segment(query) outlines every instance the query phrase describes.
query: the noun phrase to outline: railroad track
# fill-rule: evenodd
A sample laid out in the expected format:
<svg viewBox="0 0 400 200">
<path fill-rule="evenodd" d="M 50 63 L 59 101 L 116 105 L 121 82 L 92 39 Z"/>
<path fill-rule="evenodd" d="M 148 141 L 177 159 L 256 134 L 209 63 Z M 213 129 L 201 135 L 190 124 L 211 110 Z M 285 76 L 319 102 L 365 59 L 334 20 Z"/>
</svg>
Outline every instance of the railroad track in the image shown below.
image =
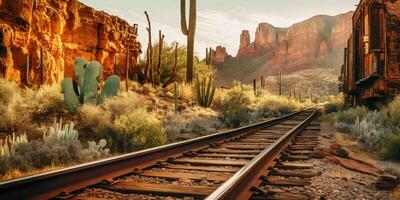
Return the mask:
<svg viewBox="0 0 400 200">
<path fill-rule="evenodd" d="M 233 130 L 137 152 L 81 165 L 65 169 L 4 182 L 0 183 L 0 199 L 42 199 L 55 198 L 60 199 L 113 198 L 126 199 L 130 198 L 167 197 L 181 198 L 186 197 L 197 199 L 270 199 L 307 198 L 300 189 L 293 192 L 277 192 L 273 187 L 296 187 L 306 185 L 311 171 L 306 170 L 313 166 L 298 161 L 307 160 L 309 153 L 317 146 L 318 123 L 312 122 L 318 115 L 317 110 L 308 109 L 282 117 Z"/>
</svg>

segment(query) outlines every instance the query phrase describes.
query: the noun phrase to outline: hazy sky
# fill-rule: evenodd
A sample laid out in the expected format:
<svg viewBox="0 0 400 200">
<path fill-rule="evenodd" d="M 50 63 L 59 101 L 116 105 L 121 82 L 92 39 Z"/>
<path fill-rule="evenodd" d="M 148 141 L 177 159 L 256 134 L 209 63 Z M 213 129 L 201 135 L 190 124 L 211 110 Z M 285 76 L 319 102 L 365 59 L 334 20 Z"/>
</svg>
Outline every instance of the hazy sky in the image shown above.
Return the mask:
<svg viewBox="0 0 400 200">
<path fill-rule="evenodd" d="M 196 52 L 201 56 L 205 56 L 205 47 L 221 45 L 227 47 L 228 53 L 235 55 L 238 50 L 241 30 L 246 29 L 251 31 L 251 39 L 253 42 L 256 26 L 261 22 L 267 22 L 273 25 L 281 27 L 288 27 L 294 23 L 299 22 L 319 14 L 335 15 L 349 11 L 354 10 L 359 0 L 197 0 L 198 14 L 197 18 L 196 41 Z M 158 39 L 158 30 L 162 30 L 165 36 L 166 42 L 178 41 L 181 43 L 186 43 L 185 37 L 180 30 L 180 0 L 80 0 L 81 2 L 98 10 L 103 10 L 109 13 L 120 17 L 126 20 L 131 24 L 135 23 L 139 24 L 139 39 L 145 47 L 148 40 L 146 30 L 147 24 L 144 12 L 146 9 L 150 16 L 153 28 L 153 38 Z"/>
</svg>

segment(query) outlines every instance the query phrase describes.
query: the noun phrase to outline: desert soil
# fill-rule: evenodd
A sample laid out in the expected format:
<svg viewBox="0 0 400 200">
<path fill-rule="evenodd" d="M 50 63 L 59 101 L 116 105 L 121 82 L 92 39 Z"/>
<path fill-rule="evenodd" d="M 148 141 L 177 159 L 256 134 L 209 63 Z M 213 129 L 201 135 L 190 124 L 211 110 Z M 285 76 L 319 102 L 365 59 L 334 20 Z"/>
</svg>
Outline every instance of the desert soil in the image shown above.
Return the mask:
<svg viewBox="0 0 400 200">
<path fill-rule="evenodd" d="M 396 192 L 390 191 L 380 191 L 375 189 L 374 185 L 378 180 L 377 176 L 370 175 L 361 173 L 347 169 L 326 159 L 314 159 L 315 166 L 315 170 L 321 173 L 321 175 L 312 178 L 312 184 L 306 187 L 309 194 L 312 199 L 320 199 L 345 200 L 349 199 L 354 200 L 395 200 L 400 199 Z M 367 157 L 365 153 L 361 157 L 360 152 L 355 152 L 348 148 L 343 147 L 347 145 L 340 138 L 330 122 L 321 122 L 321 140 L 320 147 L 325 148 L 330 148 L 332 144 L 339 144 L 346 150 L 347 150 L 350 156 L 359 159 L 375 166 L 379 169 L 382 166 L 377 164 L 378 162 L 372 158 Z"/>
</svg>

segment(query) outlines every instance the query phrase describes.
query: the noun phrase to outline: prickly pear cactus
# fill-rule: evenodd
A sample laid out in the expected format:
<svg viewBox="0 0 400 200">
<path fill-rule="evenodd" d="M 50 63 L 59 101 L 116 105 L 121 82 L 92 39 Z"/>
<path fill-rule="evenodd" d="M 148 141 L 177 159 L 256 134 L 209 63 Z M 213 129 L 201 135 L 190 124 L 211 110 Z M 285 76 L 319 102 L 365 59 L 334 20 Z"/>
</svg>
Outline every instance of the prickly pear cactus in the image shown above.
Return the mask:
<svg viewBox="0 0 400 200">
<path fill-rule="evenodd" d="M 99 84 L 102 79 L 103 68 L 101 64 L 95 61 L 88 63 L 82 58 L 77 58 L 74 63 L 75 67 L 75 74 L 77 78 L 79 83 L 77 83 L 70 77 L 65 78 L 62 84 L 62 92 L 64 95 L 64 102 L 67 108 L 71 113 L 75 113 L 80 105 L 85 103 L 96 104 L 102 103 L 106 99 L 115 96 L 118 91 L 120 84 L 119 77 L 114 75 L 109 77 L 108 78 L 102 91 L 99 96 Z"/>
</svg>

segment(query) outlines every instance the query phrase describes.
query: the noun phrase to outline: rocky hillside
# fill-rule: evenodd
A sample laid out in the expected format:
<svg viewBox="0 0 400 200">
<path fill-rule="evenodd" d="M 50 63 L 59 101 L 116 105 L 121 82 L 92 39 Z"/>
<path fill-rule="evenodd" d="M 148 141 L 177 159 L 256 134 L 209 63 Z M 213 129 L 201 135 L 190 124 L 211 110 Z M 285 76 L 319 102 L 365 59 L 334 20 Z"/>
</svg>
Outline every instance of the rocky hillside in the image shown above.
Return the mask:
<svg viewBox="0 0 400 200">
<path fill-rule="evenodd" d="M 249 82 L 255 77 L 262 75 L 272 75 L 282 70 L 286 74 L 290 74 L 304 69 L 323 68 L 339 68 L 342 62 L 343 49 L 351 33 L 351 19 L 354 12 L 349 12 L 344 14 L 333 16 L 319 15 L 302 22 L 293 25 L 287 28 L 281 28 L 275 27 L 267 23 L 260 23 L 257 28 L 253 43 L 251 40 L 249 30 L 243 30 L 240 36 L 240 49 L 235 57 L 226 56 L 224 62 L 217 64 L 219 72 L 225 77 L 222 81 L 221 85 L 228 84 L 234 79 Z M 231 74 L 231 77 L 227 77 L 226 74 Z"/>
<path fill-rule="evenodd" d="M 137 59 L 140 52 L 140 44 L 136 39 L 137 27 L 132 26 L 125 21 L 121 19 L 103 12 L 97 11 L 75 0 L 39 0 L 0 0 L 0 67 L 1 73 L 5 78 L 13 80 L 23 84 L 25 81 L 27 58 L 28 54 L 30 59 L 28 75 L 32 83 L 38 83 L 40 79 L 40 71 L 39 67 L 40 59 L 40 51 L 42 48 L 44 72 L 44 80 L 48 83 L 58 83 L 66 76 L 73 75 L 73 62 L 76 57 L 82 57 L 88 60 L 97 60 L 103 64 L 105 73 L 109 74 L 113 73 L 115 60 L 121 64 L 125 63 L 126 52 L 129 47 L 130 51 L 130 62 L 134 67 Z"/>
</svg>

